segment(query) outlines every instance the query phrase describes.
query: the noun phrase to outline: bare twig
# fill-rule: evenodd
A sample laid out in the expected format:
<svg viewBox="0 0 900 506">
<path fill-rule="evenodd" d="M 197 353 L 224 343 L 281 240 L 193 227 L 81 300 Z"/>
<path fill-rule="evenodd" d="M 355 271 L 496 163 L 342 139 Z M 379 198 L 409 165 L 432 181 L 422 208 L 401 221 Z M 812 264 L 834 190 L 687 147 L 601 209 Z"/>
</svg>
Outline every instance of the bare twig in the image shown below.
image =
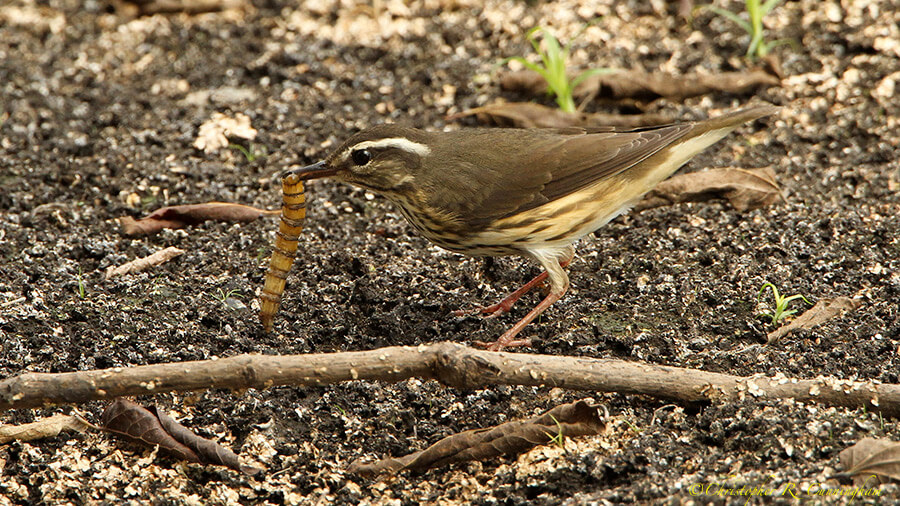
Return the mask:
<svg viewBox="0 0 900 506">
<path fill-rule="evenodd" d="M 138 395 L 217 388 L 265 388 L 282 385 L 322 385 L 354 380 L 377 380 L 394 382 L 414 377 L 429 378 L 457 388 L 481 388 L 499 384 L 561 387 L 569 389 L 646 395 L 685 402 L 738 400 L 748 397 L 762 399 L 791 398 L 800 401 L 850 407 L 866 406 L 889 416 L 900 416 L 900 385 L 852 381 L 821 377 L 809 380 L 757 376 L 745 377 L 674 367 L 606 359 L 479 351 L 455 343 L 439 343 L 415 347 L 390 347 L 370 351 L 284 356 L 241 355 L 224 359 L 64 373 L 27 373 L 0 381 L 0 409 L 31 408 L 49 404 L 70 404 L 129 395 Z"/>
</svg>

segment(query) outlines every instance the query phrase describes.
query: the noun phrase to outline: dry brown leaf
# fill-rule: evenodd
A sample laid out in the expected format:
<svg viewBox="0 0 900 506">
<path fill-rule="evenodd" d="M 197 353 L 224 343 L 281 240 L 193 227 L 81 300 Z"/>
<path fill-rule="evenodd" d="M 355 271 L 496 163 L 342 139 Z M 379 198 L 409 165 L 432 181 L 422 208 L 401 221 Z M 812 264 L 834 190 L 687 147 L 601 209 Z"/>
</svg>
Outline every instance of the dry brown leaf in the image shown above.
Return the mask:
<svg viewBox="0 0 900 506">
<path fill-rule="evenodd" d="M 138 259 L 133 260 L 117 267 L 110 266 L 107 270 L 105 276 L 107 280 L 113 277 L 130 273 L 139 272 L 164 263 L 186 252 L 176 247 L 167 247 L 148 256 Z"/>
<path fill-rule="evenodd" d="M 0 445 L 16 440 L 21 441 L 28 441 L 57 436 L 61 431 L 66 430 L 80 432 L 84 432 L 89 428 L 94 426 L 78 415 L 72 415 L 58 414 L 31 423 L 20 425 L 0 425 Z"/>
<path fill-rule="evenodd" d="M 281 210 L 264 210 L 245 205 L 221 202 L 208 202 L 206 203 L 166 207 L 158 209 L 146 217 L 136 220 L 127 216 L 119 218 L 122 234 L 130 236 L 155 234 L 165 228 L 182 228 L 209 220 L 232 222 L 246 222 L 253 221 L 264 215 L 278 215 Z"/>
<path fill-rule="evenodd" d="M 768 69 L 756 69 L 746 72 L 724 72 L 716 74 L 695 74 L 675 75 L 661 72 L 651 73 L 634 70 L 624 70 L 591 76 L 582 81 L 574 90 L 575 97 L 588 97 L 620 100 L 626 98 L 649 101 L 664 97 L 675 100 L 717 92 L 736 94 L 745 94 L 760 88 L 780 85 L 780 79 Z M 500 85 L 503 90 L 528 93 L 537 96 L 543 96 L 547 90 L 547 83 L 539 73 L 530 70 L 514 71 L 500 74 Z"/>
<path fill-rule="evenodd" d="M 840 315 L 846 311 L 857 310 L 862 304 L 861 300 L 842 296 L 831 299 L 821 299 L 810 309 L 797 317 L 788 324 L 781 327 L 769 333 L 767 337 L 767 344 L 773 343 L 797 329 L 809 329 L 821 324 L 830 319 Z"/>
<path fill-rule="evenodd" d="M 248 4 L 247 0 L 112 0 L 117 12 L 132 17 L 159 14 L 171 14 L 176 13 L 197 14 L 246 7 Z"/>
<path fill-rule="evenodd" d="M 732 168 L 722 168 L 679 175 L 673 177 L 659 184 L 634 207 L 637 211 L 682 202 L 705 201 L 715 197 L 726 198 L 739 211 L 760 208 L 771 204 L 779 199 L 783 199 L 772 167 L 750 169 Z"/>
<path fill-rule="evenodd" d="M 841 451 L 839 455 L 841 465 L 845 470 L 845 474 L 854 478 L 855 486 L 871 486 L 891 480 L 900 480 L 900 442 L 868 438 L 864 438 L 852 446 Z M 873 475 L 878 480 L 873 480 Z"/>
<path fill-rule="evenodd" d="M 364 475 L 374 475 L 384 473 L 395 473 L 405 470 L 424 470 L 472 460 L 485 460 L 502 455 L 516 455 L 538 445 L 547 444 L 562 431 L 564 438 L 598 434 L 606 427 L 598 411 L 599 407 L 586 399 L 576 402 L 558 406 L 540 416 L 527 420 L 508 422 L 491 428 L 470 430 L 444 438 L 428 448 L 400 458 L 387 458 L 367 464 L 357 460 L 349 465 L 348 472 Z"/>
<path fill-rule="evenodd" d="M 135 442 L 151 446 L 158 446 L 177 458 L 198 463 L 221 465 L 252 475 L 263 471 L 261 469 L 240 464 L 238 456 L 228 449 L 210 440 L 198 436 L 163 412 L 157 410 L 155 406 L 146 408 L 126 399 L 116 399 L 102 414 L 102 424 L 105 429 Z"/>
<path fill-rule="evenodd" d="M 569 113 L 561 110 L 530 102 L 501 102 L 472 109 L 448 116 L 447 120 L 454 120 L 464 117 L 475 115 L 479 122 L 483 124 L 505 127 L 532 128 L 601 127 L 613 126 L 627 128 L 632 128 L 665 124 L 671 122 L 666 117 L 657 114 L 623 115 L 592 113 Z"/>
</svg>

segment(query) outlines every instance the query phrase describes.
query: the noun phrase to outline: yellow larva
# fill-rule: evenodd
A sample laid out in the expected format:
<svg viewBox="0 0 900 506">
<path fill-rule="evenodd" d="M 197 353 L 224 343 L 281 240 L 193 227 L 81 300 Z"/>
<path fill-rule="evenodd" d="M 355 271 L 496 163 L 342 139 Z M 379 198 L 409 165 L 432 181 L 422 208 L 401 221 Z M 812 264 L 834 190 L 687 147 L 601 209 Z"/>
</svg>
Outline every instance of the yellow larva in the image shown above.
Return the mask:
<svg viewBox="0 0 900 506">
<path fill-rule="evenodd" d="M 298 241 L 306 214 L 304 188 L 302 180 L 295 174 L 287 174 L 282 180 L 283 202 L 280 225 L 276 237 L 276 241 L 260 298 L 260 320 L 266 332 L 272 332 L 274 316 L 278 311 L 282 294 L 285 288 L 286 278 L 293 264 L 298 246 Z"/>
</svg>

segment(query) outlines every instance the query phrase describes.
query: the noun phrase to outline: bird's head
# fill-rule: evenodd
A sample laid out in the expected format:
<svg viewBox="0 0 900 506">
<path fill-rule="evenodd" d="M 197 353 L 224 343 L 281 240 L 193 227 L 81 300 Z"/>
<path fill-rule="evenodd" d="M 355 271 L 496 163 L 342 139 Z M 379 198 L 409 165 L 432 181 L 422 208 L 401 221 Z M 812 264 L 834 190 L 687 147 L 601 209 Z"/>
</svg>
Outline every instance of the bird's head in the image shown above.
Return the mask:
<svg viewBox="0 0 900 506">
<path fill-rule="evenodd" d="M 432 150 L 429 146 L 430 134 L 418 130 L 391 125 L 383 125 L 360 132 L 349 139 L 322 161 L 305 167 L 289 170 L 286 174 L 295 174 L 304 180 L 327 177 L 350 183 L 387 195 L 402 195 L 412 191 L 412 184 Z"/>
</svg>

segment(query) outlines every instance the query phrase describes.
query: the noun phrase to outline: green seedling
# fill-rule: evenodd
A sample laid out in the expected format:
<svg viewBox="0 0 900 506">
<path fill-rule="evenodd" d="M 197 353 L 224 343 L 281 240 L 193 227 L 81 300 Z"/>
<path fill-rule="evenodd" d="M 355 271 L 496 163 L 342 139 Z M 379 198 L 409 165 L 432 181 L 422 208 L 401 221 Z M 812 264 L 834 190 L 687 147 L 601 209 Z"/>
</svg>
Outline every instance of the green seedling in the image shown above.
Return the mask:
<svg viewBox="0 0 900 506">
<path fill-rule="evenodd" d="M 630 429 L 637 433 L 641 433 L 641 429 L 636 426 L 635 424 L 630 421 L 626 419 L 623 421 L 628 425 Z"/>
<path fill-rule="evenodd" d="M 233 289 L 226 292 L 219 288 L 217 288 L 217 296 L 210 295 L 210 297 L 222 303 L 226 307 L 231 310 L 241 310 L 246 308 L 246 306 L 240 299 L 241 295 L 237 289 Z"/>
<path fill-rule="evenodd" d="M 79 265 L 77 280 L 78 284 L 78 293 L 81 299 L 86 299 L 86 291 L 82 275 L 82 270 Z"/>
<path fill-rule="evenodd" d="M 775 307 L 773 312 L 760 313 L 761 315 L 772 318 L 772 325 L 777 326 L 781 320 L 791 315 L 795 314 L 798 310 L 787 310 L 787 307 L 790 302 L 797 299 L 801 299 L 808 304 L 813 305 L 803 295 L 797 294 L 789 296 L 782 296 L 773 284 L 768 282 L 763 284 L 759 292 L 758 298 L 758 302 L 762 299 L 762 295 L 766 288 L 771 288 L 774 297 Z"/>
<path fill-rule="evenodd" d="M 163 293 L 162 274 L 159 274 L 154 277 L 150 283 L 149 290 L 148 290 L 150 295 L 157 296 L 162 295 Z"/>
<path fill-rule="evenodd" d="M 231 143 L 227 148 L 236 150 L 242 153 L 248 162 L 253 163 L 258 158 L 267 156 L 267 151 L 264 146 L 256 146 L 252 143 L 249 149 L 239 144 Z"/>
<path fill-rule="evenodd" d="M 560 447 L 561 449 L 566 450 L 565 445 L 566 442 L 561 423 L 552 415 L 550 415 L 551 419 L 556 423 L 557 427 L 557 433 L 555 436 L 545 431 L 544 433 L 548 437 L 550 442 Z"/>
<path fill-rule="evenodd" d="M 213 298 L 224 303 L 231 298 L 239 299 L 242 297 L 238 289 L 233 289 L 226 292 L 220 288 L 217 289 L 218 296 Z"/>
<path fill-rule="evenodd" d="M 589 69 L 582 72 L 570 80 L 567 74 L 567 63 L 570 53 L 572 41 L 562 47 L 557 38 L 548 30 L 539 26 L 529 30 L 526 37 L 541 59 L 541 63 L 532 63 L 522 56 L 517 56 L 504 59 L 500 64 L 505 64 L 510 61 L 519 62 L 527 68 L 541 75 L 547 83 L 549 94 L 555 97 L 556 102 L 561 110 L 572 113 L 576 111 L 573 96 L 574 89 L 583 81 L 590 76 L 612 72 L 612 70 L 605 68 Z M 539 33 L 543 36 L 543 48 L 537 37 Z M 588 24 L 582 30 L 587 29 Z M 580 33 L 573 40 L 577 38 Z"/>
<path fill-rule="evenodd" d="M 144 209 L 145 208 L 155 207 L 158 201 L 158 197 L 155 195 L 146 195 L 140 199 L 141 205 Z"/>
<path fill-rule="evenodd" d="M 759 0 L 745 0 L 745 7 L 748 15 L 749 21 L 727 10 L 713 6 L 709 6 L 712 11 L 734 22 L 744 29 L 751 38 L 747 51 L 746 56 L 753 59 L 765 57 L 772 48 L 787 42 L 787 40 L 765 41 L 765 29 L 763 25 L 763 18 L 783 0 L 767 0 L 763 3 Z"/>
</svg>

